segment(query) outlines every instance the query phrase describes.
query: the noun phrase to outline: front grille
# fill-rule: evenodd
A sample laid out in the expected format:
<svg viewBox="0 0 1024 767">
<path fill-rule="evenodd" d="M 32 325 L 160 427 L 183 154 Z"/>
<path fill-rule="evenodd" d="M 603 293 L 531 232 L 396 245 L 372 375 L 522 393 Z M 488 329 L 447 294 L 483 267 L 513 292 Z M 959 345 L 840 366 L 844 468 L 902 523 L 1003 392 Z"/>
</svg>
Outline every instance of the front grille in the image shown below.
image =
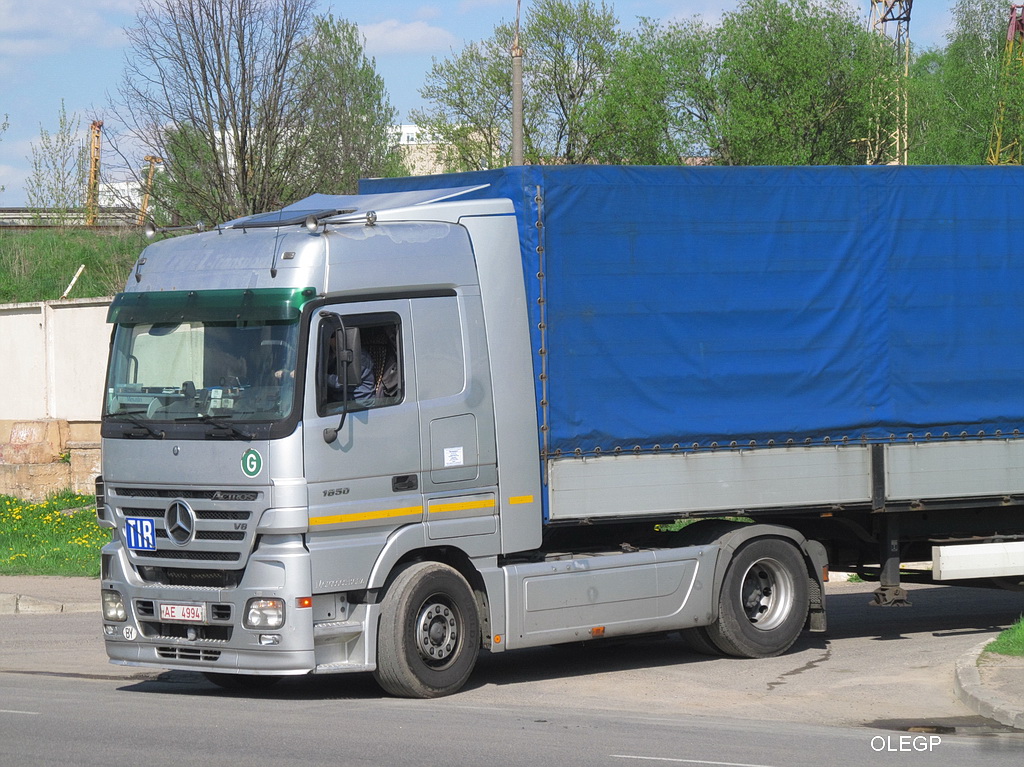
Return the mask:
<svg viewBox="0 0 1024 767">
<path fill-rule="evenodd" d="M 108 489 L 107 499 L 124 531 L 124 518 L 133 517 L 152 520 L 151 532 L 155 539 L 155 550 L 144 548 L 129 549 L 130 558 L 146 581 L 170 585 L 225 586 L 237 585 L 237 581 L 220 574 L 238 569 L 247 559 L 256 542 L 256 524 L 264 507 L 265 490 L 227 490 L 216 488 L 187 488 L 179 487 L 159 488 L 117 487 Z M 204 571 L 216 574 L 209 578 L 201 577 L 195 581 L 166 572 L 174 568 L 185 571 L 194 565 L 205 566 Z M 169 525 L 176 538 L 188 540 L 181 546 L 167 533 Z"/>
<path fill-rule="evenodd" d="M 184 561 L 212 561 L 235 562 L 239 560 L 241 556 L 239 552 L 208 551 L 174 550 L 160 550 L 154 553 L 146 552 L 136 552 L 137 555 L 141 556 Z"/>
<path fill-rule="evenodd" d="M 250 512 L 242 511 L 221 511 L 196 509 L 197 519 L 208 520 L 248 520 L 251 516 Z"/>
<path fill-rule="evenodd" d="M 245 532 L 211 531 L 197 531 L 195 538 L 197 540 L 244 541 L 245 536 Z M 167 539 L 168 537 L 166 530 L 162 529 L 157 529 L 156 534 L 157 538 Z"/>
<path fill-rule="evenodd" d="M 232 631 L 232 626 L 184 624 L 178 624 L 154 622 L 140 622 L 140 632 L 148 639 L 187 639 L 190 631 L 194 633 L 194 641 L 211 641 L 226 642 L 231 639 Z"/>
<path fill-rule="evenodd" d="M 244 570 L 203 569 L 189 569 L 165 567 L 140 566 L 138 570 L 139 574 L 147 583 L 180 587 L 197 588 L 236 588 L 240 583 Z"/>
<path fill-rule="evenodd" d="M 111 494 L 122 497 L 139 498 L 156 498 L 175 499 L 173 498 L 208 500 L 219 500 L 239 502 L 249 502 L 257 500 L 260 495 L 260 491 L 253 491 L 198 489 L 131 488 L 118 487 L 111 489 Z"/>
<path fill-rule="evenodd" d="M 185 660 L 192 661 L 213 662 L 218 661 L 221 655 L 221 651 L 204 648 L 167 646 L 157 647 L 157 653 L 158 657 L 168 660 Z"/>
</svg>

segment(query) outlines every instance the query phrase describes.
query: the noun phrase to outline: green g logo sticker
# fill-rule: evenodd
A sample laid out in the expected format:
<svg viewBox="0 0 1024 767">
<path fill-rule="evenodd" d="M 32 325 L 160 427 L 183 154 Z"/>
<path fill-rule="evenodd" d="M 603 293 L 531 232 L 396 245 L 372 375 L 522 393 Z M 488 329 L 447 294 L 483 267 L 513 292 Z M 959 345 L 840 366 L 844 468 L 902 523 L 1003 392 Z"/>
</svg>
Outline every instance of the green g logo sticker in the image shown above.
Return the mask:
<svg viewBox="0 0 1024 767">
<path fill-rule="evenodd" d="M 248 477 L 254 477 L 258 475 L 262 468 L 262 458 L 259 452 L 254 449 L 249 449 L 241 456 L 241 467 L 244 474 Z"/>
</svg>

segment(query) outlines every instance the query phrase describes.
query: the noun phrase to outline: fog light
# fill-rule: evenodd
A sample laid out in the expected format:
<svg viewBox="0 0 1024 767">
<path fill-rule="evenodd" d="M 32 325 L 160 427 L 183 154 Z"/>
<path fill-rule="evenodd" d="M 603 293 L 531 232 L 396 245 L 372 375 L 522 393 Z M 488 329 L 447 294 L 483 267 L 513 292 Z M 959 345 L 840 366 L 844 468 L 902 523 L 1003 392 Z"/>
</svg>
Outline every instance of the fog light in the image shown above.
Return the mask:
<svg viewBox="0 0 1024 767">
<path fill-rule="evenodd" d="M 108 624 L 104 624 L 103 629 L 104 635 L 108 637 L 113 637 L 116 633 L 116 627 Z"/>
<path fill-rule="evenodd" d="M 101 598 L 103 618 L 108 621 L 123 622 L 127 620 L 127 615 L 122 595 L 117 591 L 105 589 L 101 591 Z"/>
<path fill-rule="evenodd" d="M 245 616 L 243 623 L 246 628 L 253 629 L 278 629 L 284 625 L 285 615 L 284 599 L 277 599 L 255 598 L 250 600 L 246 605 Z"/>
<path fill-rule="evenodd" d="M 259 637 L 259 644 L 265 646 L 274 646 L 280 644 L 281 636 L 274 634 L 261 634 Z"/>
</svg>

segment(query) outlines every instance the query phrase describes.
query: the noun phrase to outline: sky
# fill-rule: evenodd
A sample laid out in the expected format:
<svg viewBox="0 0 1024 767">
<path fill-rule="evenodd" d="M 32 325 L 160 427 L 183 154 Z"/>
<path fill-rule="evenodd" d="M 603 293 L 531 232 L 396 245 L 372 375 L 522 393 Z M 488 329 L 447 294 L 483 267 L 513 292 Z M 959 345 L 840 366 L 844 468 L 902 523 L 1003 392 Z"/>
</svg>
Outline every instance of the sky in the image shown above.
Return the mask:
<svg viewBox="0 0 1024 767">
<path fill-rule="evenodd" d="M 32 145 L 39 145 L 40 127 L 55 134 L 62 101 L 68 115 L 77 117 L 85 133 L 93 119 L 103 119 L 106 106 L 120 83 L 127 51 L 124 28 L 134 25 L 140 0 L 0 0 L 0 126 L 6 114 L 9 128 L 0 135 L 0 208 L 26 206 L 24 184 L 31 171 Z M 317 0 L 318 13 L 330 12 L 357 24 L 366 39 L 366 53 L 373 57 L 402 121 L 407 123 L 409 111 L 427 106 L 418 95 L 433 59 L 445 59 L 469 42 L 488 39 L 497 24 L 515 19 L 517 0 Z M 633 28 L 639 15 L 664 20 L 683 19 L 698 15 L 712 23 L 737 5 L 736 0 L 606 0 L 614 9 L 623 29 Z M 953 0 L 917 0 L 913 7 L 909 36 L 916 46 L 943 46 Z M 871 0 L 849 0 L 867 18 Z M 532 0 L 521 0 L 524 16 Z"/>
</svg>

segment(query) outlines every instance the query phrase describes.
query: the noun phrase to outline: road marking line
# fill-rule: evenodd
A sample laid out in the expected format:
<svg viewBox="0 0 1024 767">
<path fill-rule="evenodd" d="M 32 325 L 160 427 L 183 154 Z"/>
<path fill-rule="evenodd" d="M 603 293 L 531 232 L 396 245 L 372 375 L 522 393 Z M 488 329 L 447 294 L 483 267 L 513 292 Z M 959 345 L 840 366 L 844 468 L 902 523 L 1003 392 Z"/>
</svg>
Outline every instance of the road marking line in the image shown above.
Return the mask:
<svg viewBox="0 0 1024 767">
<path fill-rule="evenodd" d="M 16 710 L 8 710 L 0 709 L 0 714 L 10 714 L 33 715 L 39 715 L 41 712 L 22 711 Z"/>
<path fill-rule="evenodd" d="M 703 765 L 713 765 L 719 767 L 772 767 L 767 765 L 761 765 L 738 763 L 674 758 L 632 755 L 623 755 L 611 754 L 610 758 L 616 758 L 677 763 Z"/>
</svg>

